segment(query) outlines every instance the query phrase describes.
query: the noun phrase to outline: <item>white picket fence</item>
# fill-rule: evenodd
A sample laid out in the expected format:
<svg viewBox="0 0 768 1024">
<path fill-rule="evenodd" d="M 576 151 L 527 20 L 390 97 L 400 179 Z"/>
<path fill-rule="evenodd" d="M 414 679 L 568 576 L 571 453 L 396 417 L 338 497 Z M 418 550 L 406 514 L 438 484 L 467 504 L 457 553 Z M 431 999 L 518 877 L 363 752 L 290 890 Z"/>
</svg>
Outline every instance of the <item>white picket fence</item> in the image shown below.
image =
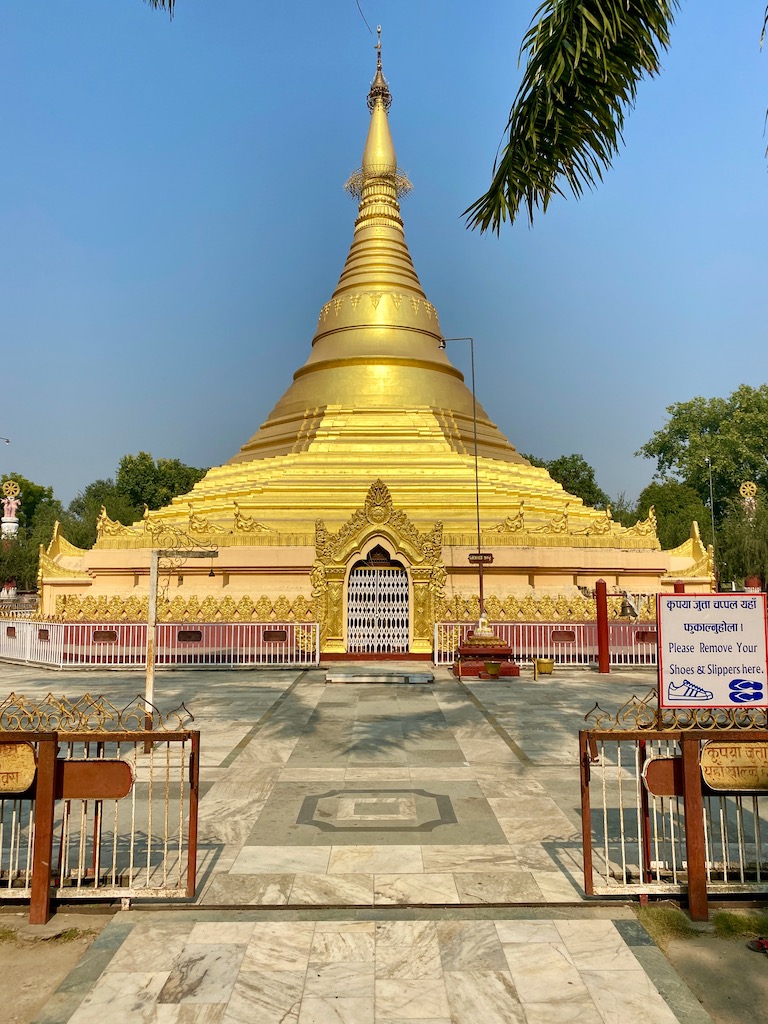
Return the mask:
<svg viewBox="0 0 768 1024">
<path fill-rule="evenodd" d="M 256 666 L 307 667 L 319 664 L 320 654 L 319 624 L 315 623 L 162 623 L 157 626 L 156 667 L 237 667 Z M 14 618 L 0 621 L 0 659 L 55 668 L 107 667 L 120 668 L 143 668 L 146 664 L 146 623 L 53 623 Z"/>
</svg>

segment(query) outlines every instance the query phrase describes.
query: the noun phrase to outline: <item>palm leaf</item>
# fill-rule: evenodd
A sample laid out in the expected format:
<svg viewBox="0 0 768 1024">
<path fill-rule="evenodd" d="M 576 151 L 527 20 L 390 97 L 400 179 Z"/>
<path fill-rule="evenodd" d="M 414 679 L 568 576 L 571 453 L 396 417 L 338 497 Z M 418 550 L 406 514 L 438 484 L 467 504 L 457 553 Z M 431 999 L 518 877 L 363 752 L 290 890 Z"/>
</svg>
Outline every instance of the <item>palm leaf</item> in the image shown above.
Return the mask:
<svg viewBox="0 0 768 1024">
<path fill-rule="evenodd" d="M 174 12 L 175 0 L 145 0 L 153 9 L 167 9 L 171 18 L 173 17 Z"/>
<path fill-rule="evenodd" d="M 537 11 L 521 45 L 521 59 L 527 56 L 527 65 L 505 129 L 506 136 L 496 160 L 490 189 L 464 212 L 469 227 L 497 232 L 507 217 L 512 223 L 523 205 L 532 224 L 535 208 L 545 210 L 554 195 L 562 195 L 565 184 L 576 197 L 602 179 L 603 170 L 609 167 L 621 140 L 626 109 L 633 106 L 639 81 L 646 75 L 655 76 L 660 70 L 659 52 L 668 48 L 670 29 L 680 0 L 545 0 Z"/>
</svg>

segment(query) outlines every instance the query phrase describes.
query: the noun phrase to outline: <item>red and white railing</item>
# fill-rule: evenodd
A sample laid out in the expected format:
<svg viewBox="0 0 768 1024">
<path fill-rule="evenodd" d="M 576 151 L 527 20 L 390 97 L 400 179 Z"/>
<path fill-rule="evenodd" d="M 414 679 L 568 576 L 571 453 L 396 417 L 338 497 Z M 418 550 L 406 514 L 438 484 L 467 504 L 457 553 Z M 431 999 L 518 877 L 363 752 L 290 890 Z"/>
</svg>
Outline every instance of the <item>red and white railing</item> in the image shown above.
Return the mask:
<svg viewBox="0 0 768 1024">
<path fill-rule="evenodd" d="M 319 625 L 315 623 L 162 623 L 157 625 L 156 664 L 158 668 L 174 666 L 201 667 L 272 666 L 295 667 L 318 665 L 320 655 Z M 146 665 L 147 625 L 142 623 L 53 623 L 15 619 L 0 622 L 0 659 L 56 667 L 91 667 L 138 668 Z"/>
</svg>

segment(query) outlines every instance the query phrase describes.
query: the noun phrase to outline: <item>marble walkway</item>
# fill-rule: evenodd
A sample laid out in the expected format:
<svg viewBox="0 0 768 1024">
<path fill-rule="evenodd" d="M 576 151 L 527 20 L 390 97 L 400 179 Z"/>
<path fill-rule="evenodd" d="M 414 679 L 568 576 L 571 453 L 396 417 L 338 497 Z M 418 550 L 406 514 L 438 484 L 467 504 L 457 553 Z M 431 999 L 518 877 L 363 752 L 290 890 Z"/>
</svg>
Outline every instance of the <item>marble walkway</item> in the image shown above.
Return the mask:
<svg viewBox="0 0 768 1024">
<path fill-rule="evenodd" d="M 650 689 L 655 675 L 640 670 L 601 677 L 591 671 L 569 670 L 535 682 L 530 675 L 502 682 L 460 682 L 438 668 L 432 685 L 326 684 L 324 671 L 172 672 L 158 675 L 155 701 L 166 710 L 184 700 L 202 734 L 199 894 L 193 905 L 165 909 L 137 907 L 117 914 L 37 1019 L 43 1024 L 138 1021 L 242 1024 L 555 1024 L 579 1020 L 580 1024 L 705 1024 L 709 1019 L 625 906 L 590 906 L 582 894 L 577 731 L 595 700 L 608 709 Z M 142 679 L 126 672 L 102 675 L 49 674 L 5 666 L 5 688 L 25 694 L 103 692 L 117 705 L 139 692 Z"/>
</svg>

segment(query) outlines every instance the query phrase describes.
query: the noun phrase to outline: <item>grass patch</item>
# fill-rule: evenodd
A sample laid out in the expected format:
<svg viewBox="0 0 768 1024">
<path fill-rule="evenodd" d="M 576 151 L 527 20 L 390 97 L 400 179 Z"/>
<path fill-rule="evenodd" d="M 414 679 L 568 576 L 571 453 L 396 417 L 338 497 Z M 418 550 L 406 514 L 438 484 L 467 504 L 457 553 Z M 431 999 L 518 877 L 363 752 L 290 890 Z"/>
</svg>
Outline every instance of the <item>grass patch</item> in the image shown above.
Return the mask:
<svg viewBox="0 0 768 1024">
<path fill-rule="evenodd" d="M 768 912 L 756 910 L 752 911 L 718 911 L 713 914 L 712 919 L 715 934 L 718 938 L 731 939 L 753 938 L 768 935 Z"/>
<path fill-rule="evenodd" d="M 638 919 L 659 947 L 664 950 L 668 942 L 675 939 L 687 939 L 700 934 L 683 911 L 676 907 L 665 905 L 656 905 L 637 908 L 637 915 Z"/>
<path fill-rule="evenodd" d="M 90 929 L 81 929 L 73 927 L 65 930 L 49 937 L 44 941 L 50 941 L 58 943 L 67 943 L 79 940 L 85 938 L 91 938 L 98 933 Z"/>
<path fill-rule="evenodd" d="M 65 944 L 84 939 L 91 940 L 99 933 L 92 929 L 69 928 L 49 935 L 37 935 L 33 933 L 25 932 L 20 935 L 16 929 L 3 926 L 0 930 L 0 944 L 34 945 L 39 943 L 56 944 Z"/>
</svg>

